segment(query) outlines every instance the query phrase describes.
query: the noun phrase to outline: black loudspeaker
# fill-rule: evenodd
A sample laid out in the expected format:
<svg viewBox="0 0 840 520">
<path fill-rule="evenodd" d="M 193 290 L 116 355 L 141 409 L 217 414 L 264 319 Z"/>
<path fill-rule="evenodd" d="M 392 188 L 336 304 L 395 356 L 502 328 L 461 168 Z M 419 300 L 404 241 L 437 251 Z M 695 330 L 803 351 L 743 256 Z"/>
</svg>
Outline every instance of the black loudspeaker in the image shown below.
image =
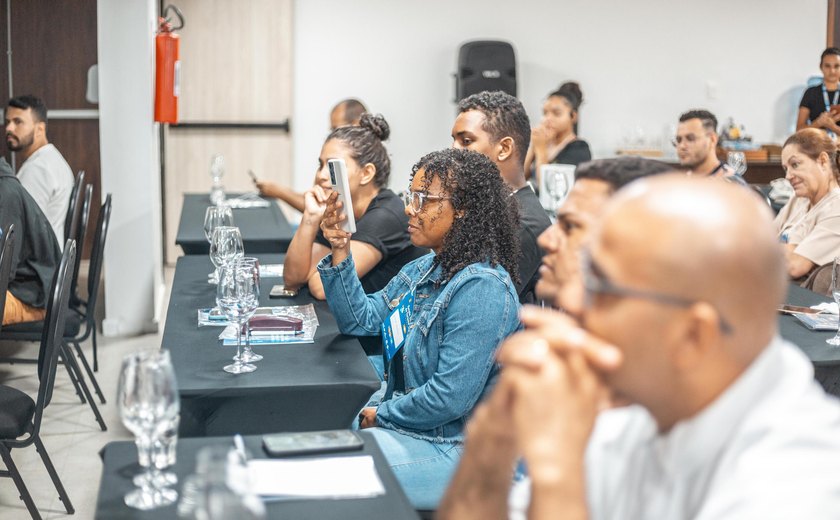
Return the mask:
<svg viewBox="0 0 840 520">
<path fill-rule="evenodd" d="M 458 65 L 456 76 L 456 102 L 481 91 L 492 91 L 501 90 L 513 96 L 517 95 L 516 76 L 516 62 L 514 48 L 510 43 L 502 41 L 472 41 L 464 44 L 459 48 Z"/>
</svg>

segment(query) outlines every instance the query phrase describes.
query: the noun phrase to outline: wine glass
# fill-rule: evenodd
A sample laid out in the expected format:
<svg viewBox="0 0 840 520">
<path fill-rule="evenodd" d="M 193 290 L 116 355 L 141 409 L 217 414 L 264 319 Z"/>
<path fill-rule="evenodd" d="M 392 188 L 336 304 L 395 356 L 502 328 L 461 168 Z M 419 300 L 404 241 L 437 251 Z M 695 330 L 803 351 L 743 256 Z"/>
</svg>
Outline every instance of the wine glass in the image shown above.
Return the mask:
<svg viewBox="0 0 840 520">
<path fill-rule="evenodd" d="M 256 296 L 258 302 L 260 294 L 260 283 L 259 260 L 254 257 L 243 257 L 235 262 L 236 266 L 243 269 L 247 269 L 255 278 Z M 241 355 L 242 361 L 246 363 L 256 362 L 262 360 L 263 356 L 252 351 L 250 343 L 251 337 L 251 331 L 247 320 L 244 325 L 246 336 L 246 342 Z M 235 356 L 233 361 L 238 361 Z"/>
<path fill-rule="evenodd" d="M 210 256 L 211 260 L 217 269 L 230 264 L 235 260 L 244 256 L 244 248 L 239 228 L 230 226 L 221 226 L 214 229 L 212 239 L 210 245 Z"/>
<path fill-rule="evenodd" d="M 232 209 L 228 206 L 209 206 L 206 210 L 204 222 L 204 230 L 205 236 L 208 242 L 212 242 L 212 238 L 215 228 L 223 226 L 233 227 L 233 216 Z M 208 277 L 209 283 L 216 283 L 218 274 L 215 270 Z"/>
<path fill-rule="evenodd" d="M 727 157 L 727 163 L 733 170 L 737 175 L 742 176 L 746 172 L 747 168 L 745 156 L 743 152 L 734 151 L 732 152 L 728 152 Z"/>
<path fill-rule="evenodd" d="M 236 325 L 237 353 L 234 364 L 225 366 L 224 370 L 230 373 L 237 374 L 255 371 L 257 366 L 244 362 L 241 356 L 241 328 L 253 315 L 258 306 L 258 291 L 252 270 L 231 264 L 220 267 L 220 275 L 217 287 L 217 304 L 230 322 Z"/>
<path fill-rule="evenodd" d="M 124 497 L 125 504 L 130 507 L 142 510 L 149 510 L 172 504 L 177 500 L 177 492 L 162 485 L 166 480 L 154 463 L 152 451 L 154 439 L 164 431 L 179 414 L 180 404 L 175 378 L 168 351 L 161 350 L 135 353 L 124 358 L 119 380 L 118 393 L 118 406 L 122 422 L 135 435 L 139 462 L 145 470 L 138 480 L 139 488 L 131 491 Z"/>
<path fill-rule="evenodd" d="M 834 259 L 832 267 L 831 288 L 832 294 L 835 302 L 840 308 L 840 256 Z M 839 323 L 837 332 L 833 338 L 826 340 L 829 345 L 836 346 L 840 346 L 840 324 Z M 838 321 L 840 321 L 840 313 L 838 316 Z"/>
</svg>

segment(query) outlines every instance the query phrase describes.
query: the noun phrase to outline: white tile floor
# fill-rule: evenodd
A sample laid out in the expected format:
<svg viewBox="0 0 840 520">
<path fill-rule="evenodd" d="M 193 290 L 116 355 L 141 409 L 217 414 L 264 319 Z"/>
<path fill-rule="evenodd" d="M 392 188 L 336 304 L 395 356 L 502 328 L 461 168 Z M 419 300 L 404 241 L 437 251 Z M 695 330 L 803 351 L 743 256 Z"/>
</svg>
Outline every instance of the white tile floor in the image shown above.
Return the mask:
<svg viewBox="0 0 840 520">
<path fill-rule="evenodd" d="M 99 370 L 96 375 L 107 402 L 99 407 L 108 428 L 106 432 L 101 431 L 88 405 L 80 403 L 63 367 L 58 367 L 53 399 L 45 411 L 42 423 L 41 438 L 76 510 L 74 515 L 68 516 L 34 446 L 12 451 L 12 456 L 42 516 L 46 519 L 93 519 L 102 469 L 99 451 L 110 441 L 133 439 L 121 423 L 114 402 L 122 357 L 133 351 L 160 348 L 160 333 L 131 338 L 112 339 L 99 337 Z M 0 383 L 14 386 L 35 397 L 38 384 L 35 364 L 0 364 Z M 0 520 L 30 519 L 29 515 L 11 479 L 0 478 Z M 37 344 L 0 343 L 0 357 L 37 357 Z M 89 360 L 93 361 L 89 342 L 82 345 Z M 168 269 L 166 278 L 170 287 L 172 270 Z M 161 333 L 165 318 L 161 318 Z"/>
</svg>

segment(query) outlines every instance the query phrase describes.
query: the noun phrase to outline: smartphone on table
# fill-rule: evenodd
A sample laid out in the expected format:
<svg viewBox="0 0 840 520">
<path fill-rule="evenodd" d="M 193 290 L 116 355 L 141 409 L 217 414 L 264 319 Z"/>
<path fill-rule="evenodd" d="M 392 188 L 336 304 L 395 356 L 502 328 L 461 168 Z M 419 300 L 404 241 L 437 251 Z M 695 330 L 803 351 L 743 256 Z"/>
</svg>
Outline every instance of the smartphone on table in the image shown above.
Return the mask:
<svg viewBox="0 0 840 520">
<path fill-rule="evenodd" d="M 269 298 L 289 298 L 294 297 L 298 294 L 298 290 L 294 289 L 286 288 L 285 285 L 279 284 L 273 286 L 269 294 Z"/>
<path fill-rule="evenodd" d="M 363 447 L 364 442 L 355 432 L 347 430 L 332 430 L 330 431 L 322 431 L 295 433 L 283 433 L 263 435 L 263 443 L 266 453 L 272 457 L 276 457 L 358 450 Z"/>
</svg>

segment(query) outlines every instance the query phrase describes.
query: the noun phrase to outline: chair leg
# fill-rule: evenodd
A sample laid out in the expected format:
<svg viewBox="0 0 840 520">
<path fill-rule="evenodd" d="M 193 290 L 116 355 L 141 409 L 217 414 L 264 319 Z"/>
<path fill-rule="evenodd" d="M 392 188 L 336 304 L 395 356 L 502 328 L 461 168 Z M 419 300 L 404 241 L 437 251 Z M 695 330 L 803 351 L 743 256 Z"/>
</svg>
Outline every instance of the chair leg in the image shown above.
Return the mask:
<svg viewBox="0 0 840 520">
<path fill-rule="evenodd" d="M 107 427 L 96 405 L 77 363 L 66 343 L 62 341 L 60 346 L 65 362 L 75 374 L 88 403 L 91 408 L 102 431 L 106 431 Z"/>
<path fill-rule="evenodd" d="M 93 364 L 93 368 L 94 372 L 98 372 L 98 357 L 97 350 L 98 352 L 97 343 L 97 330 L 94 322 L 92 329 L 92 344 Z"/>
<path fill-rule="evenodd" d="M 0 454 L 20 494 L 20 497 L 25 504 L 33 520 L 41 520 L 40 514 L 35 505 L 33 500 L 26 487 L 24 482 L 13 461 L 10 453 L 10 449 L 5 445 L 0 442 Z"/>
<path fill-rule="evenodd" d="M 34 443 L 37 451 L 41 457 L 44 464 L 52 480 L 59 495 L 60 500 L 62 501 L 68 514 L 74 514 L 75 510 L 57 473 L 39 436 L 35 436 Z"/>
<path fill-rule="evenodd" d="M 101 404 L 106 404 L 106 401 L 98 383 L 93 372 L 90 367 L 85 355 L 81 348 L 80 343 L 73 341 L 72 343 L 84 367 L 89 379 L 91 382 L 97 395 L 99 396 Z"/>
<path fill-rule="evenodd" d="M 65 367 L 67 371 L 69 378 L 75 389 L 75 391 L 80 400 L 82 404 L 86 404 L 86 400 L 82 391 L 81 390 L 79 383 L 70 365 L 64 358 L 64 351 L 59 351 L 60 360 Z"/>
</svg>

